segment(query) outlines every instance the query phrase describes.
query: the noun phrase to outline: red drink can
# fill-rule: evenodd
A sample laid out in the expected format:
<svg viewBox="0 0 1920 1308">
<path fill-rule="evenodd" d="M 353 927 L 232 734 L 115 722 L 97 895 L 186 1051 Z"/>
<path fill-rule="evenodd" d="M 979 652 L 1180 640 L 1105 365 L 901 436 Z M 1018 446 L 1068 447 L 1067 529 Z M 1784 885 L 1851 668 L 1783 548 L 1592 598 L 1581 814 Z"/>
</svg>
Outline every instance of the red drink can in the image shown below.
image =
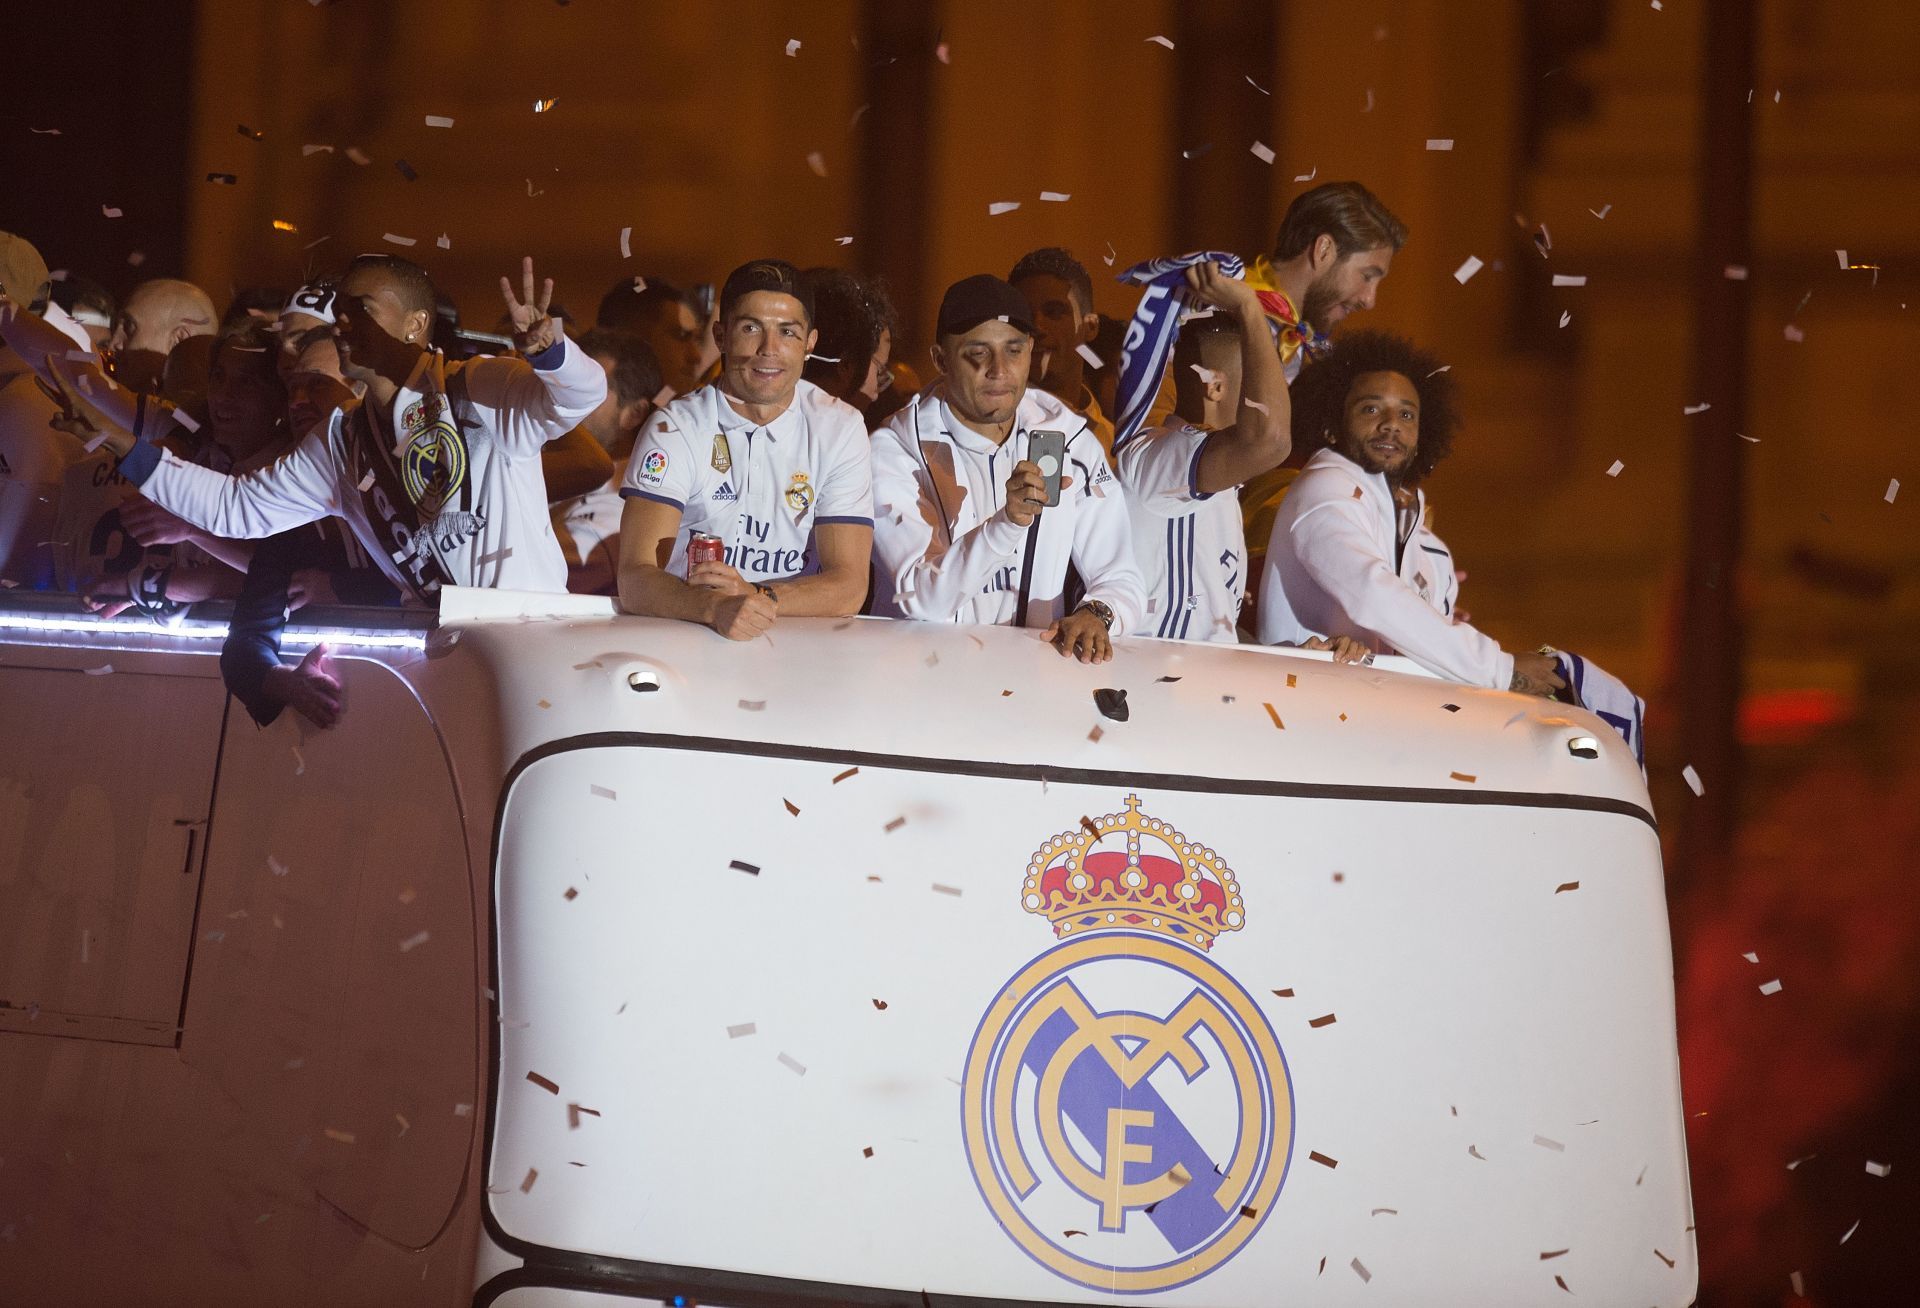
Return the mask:
<svg viewBox="0 0 1920 1308">
<path fill-rule="evenodd" d="M 724 561 L 724 542 L 721 537 L 706 533 L 694 532 L 690 534 L 686 552 L 686 557 L 689 570 L 703 562 L 720 563 Z"/>
</svg>

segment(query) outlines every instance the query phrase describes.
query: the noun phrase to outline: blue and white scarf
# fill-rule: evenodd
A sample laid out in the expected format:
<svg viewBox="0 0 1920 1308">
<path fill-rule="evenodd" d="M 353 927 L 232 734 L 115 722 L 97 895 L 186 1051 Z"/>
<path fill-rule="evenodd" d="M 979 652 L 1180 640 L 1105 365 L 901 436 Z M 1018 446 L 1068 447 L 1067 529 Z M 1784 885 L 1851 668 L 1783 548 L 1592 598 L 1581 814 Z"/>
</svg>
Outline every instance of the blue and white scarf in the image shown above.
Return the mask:
<svg viewBox="0 0 1920 1308">
<path fill-rule="evenodd" d="M 1624 739 L 1645 775 L 1643 727 L 1645 702 L 1614 676 L 1581 656 L 1563 651 L 1554 651 L 1559 673 L 1567 684 L 1567 694 L 1575 705 L 1589 710 L 1613 727 Z"/>
<path fill-rule="evenodd" d="M 1146 261 L 1130 268 L 1116 278 L 1120 281 L 1146 287 L 1125 334 L 1117 396 L 1119 413 L 1113 447 L 1115 454 L 1140 430 L 1154 402 L 1179 331 L 1179 319 L 1190 303 L 1183 291 L 1186 269 L 1202 262 L 1215 262 L 1230 278 L 1243 279 L 1244 265 L 1239 256 L 1227 252 L 1208 251 Z"/>
</svg>

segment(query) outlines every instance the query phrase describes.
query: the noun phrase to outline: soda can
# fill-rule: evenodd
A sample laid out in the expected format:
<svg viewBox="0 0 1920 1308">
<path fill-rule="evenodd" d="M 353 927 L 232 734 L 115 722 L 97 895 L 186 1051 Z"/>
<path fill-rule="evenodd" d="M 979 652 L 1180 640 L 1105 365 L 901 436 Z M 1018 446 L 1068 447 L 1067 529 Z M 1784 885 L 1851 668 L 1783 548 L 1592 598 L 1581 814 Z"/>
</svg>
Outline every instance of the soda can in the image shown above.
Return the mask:
<svg viewBox="0 0 1920 1308">
<path fill-rule="evenodd" d="M 720 563 L 724 561 L 724 542 L 721 537 L 706 533 L 694 532 L 690 534 L 686 552 L 687 563 L 690 571 L 695 565 L 704 562 Z"/>
</svg>

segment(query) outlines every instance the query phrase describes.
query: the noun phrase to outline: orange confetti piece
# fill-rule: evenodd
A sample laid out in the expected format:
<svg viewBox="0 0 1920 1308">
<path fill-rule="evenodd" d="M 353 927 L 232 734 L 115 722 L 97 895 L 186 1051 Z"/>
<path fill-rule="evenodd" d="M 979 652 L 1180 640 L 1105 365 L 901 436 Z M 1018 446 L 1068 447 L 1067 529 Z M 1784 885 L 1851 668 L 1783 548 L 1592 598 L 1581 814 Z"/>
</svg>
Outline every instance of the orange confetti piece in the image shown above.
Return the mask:
<svg viewBox="0 0 1920 1308">
<path fill-rule="evenodd" d="M 1452 771 L 1449 776 L 1455 780 L 1467 783 L 1473 783 L 1477 781 L 1477 776 L 1473 774 L 1467 774 L 1457 771 Z"/>
<path fill-rule="evenodd" d="M 526 1075 L 526 1080 L 553 1094 L 558 1095 L 558 1084 L 530 1070 Z"/>
<path fill-rule="evenodd" d="M 1284 730 L 1284 723 L 1274 706 L 1269 702 L 1262 704 L 1266 709 L 1276 728 Z"/>
</svg>

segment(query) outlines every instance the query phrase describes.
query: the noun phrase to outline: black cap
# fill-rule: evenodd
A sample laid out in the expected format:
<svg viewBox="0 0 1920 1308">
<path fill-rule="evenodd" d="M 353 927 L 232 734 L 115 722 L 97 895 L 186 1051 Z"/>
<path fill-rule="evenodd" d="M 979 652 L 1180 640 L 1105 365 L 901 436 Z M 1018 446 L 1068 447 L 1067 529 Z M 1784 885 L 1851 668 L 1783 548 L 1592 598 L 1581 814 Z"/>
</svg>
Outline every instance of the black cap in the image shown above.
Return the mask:
<svg viewBox="0 0 1920 1308">
<path fill-rule="evenodd" d="M 719 295 L 720 312 L 723 319 L 729 316 L 735 303 L 749 294 L 762 291 L 784 294 L 799 302 L 810 326 L 813 322 L 814 308 L 811 290 L 803 284 L 798 270 L 789 262 L 775 258 L 749 262 L 734 269 L 725 280 Z"/>
<path fill-rule="evenodd" d="M 940 337 L 961 334 L 988 320 L 1002 320 L 1030 335 L 1035 335 L 1030 306 L 1024 294 L 1005 281 L 989 274 L 978 274 L 954 283 L 943 296 L 937 319 L 937 333 Z"/>
</svg>

